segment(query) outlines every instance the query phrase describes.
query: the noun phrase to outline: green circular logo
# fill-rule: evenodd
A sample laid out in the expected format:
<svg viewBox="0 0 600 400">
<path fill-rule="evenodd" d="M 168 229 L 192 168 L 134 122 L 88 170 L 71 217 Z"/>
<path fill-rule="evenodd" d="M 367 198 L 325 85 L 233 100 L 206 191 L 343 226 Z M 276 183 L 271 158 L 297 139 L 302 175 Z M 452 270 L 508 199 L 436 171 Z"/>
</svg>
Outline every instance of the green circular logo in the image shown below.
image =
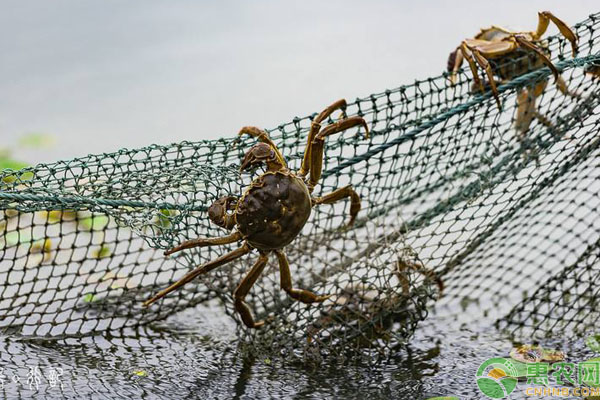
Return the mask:
<svg viewBox="0 0 600 400">
<path fill-rule="evenodd" d="M 511 360 L 503 358 L 491 358 L 481 364 L 476 374 L 477 384 L 481 392 L 490 398 L 495 399 L 502 399 L 507 397 L 516 389 L 518 372 Z"/>
</svg>

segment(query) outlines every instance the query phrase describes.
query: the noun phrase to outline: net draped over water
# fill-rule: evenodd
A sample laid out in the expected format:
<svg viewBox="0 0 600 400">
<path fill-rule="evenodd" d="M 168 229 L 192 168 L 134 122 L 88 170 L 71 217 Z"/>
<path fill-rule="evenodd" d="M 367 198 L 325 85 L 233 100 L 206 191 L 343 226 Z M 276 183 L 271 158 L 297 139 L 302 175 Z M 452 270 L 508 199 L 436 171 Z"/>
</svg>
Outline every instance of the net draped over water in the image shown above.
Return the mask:
<svg viewBox="0 0 600 400">
<path fill-rule="evenodd" d="M 286 249 L 295 286 L 334 296 L 321 304 L 308 305 L 290 300 L 279 286 L 279 272 L 274 256 L 246 299 L 258 317 L 268 320 L 261 330 L 249 330 L 239 324 L 239 335 L 252 345 L 317 355 L 351 349 L 389 349 L 406 342 L 435 303 L 478 303 L 500 312 L 499 326 L 514 331 L 526 329 L 549 333 L 557 329 L 580 333 L 592 329 L 599 319 L 600 195 L 599 136 L 600 71 L 599 13 L 573 27 L 579 38 L 579 53 L 572 58 L 570 44 L 558 35 L 545 39 L 570 93 L 560 92 L 548 68 L 533 69 L 500 86 L 501 110 L 489 92 L 482 95 L 474 89 L 469 69 L 461 71 L 454 86 L 445 74 L 348 102 L 346 114 L 362 116 L 371 128 L 368 140 L 357 128 L 327 139 L 322 178 L 313 195 L 318 196 L 351 183 L 362 199 L 362 209 L 353 228 L 342 230 L 350 204 L 317 205 L 301 234 Z M 256 251 L 205 275 L 150 307 L 142 308 L 142 302 L 192 269 L 239 246 L 235 244 L 188 250 L 166 258 L 162 251 L 190 238 L 223 236 L 228 232 L 210 223 L 206 210 L 219 196 L 239 196 L 253 176 L 238 173 L 240 160 L 255 141 L 248 137 L 236 143 L 232 138 L 172 144 L 91 156 L 0 173 L 0 328 L 20 334 L 39 336 L 76 335 L 142 325 L 217 298 L 224 312 L 240 322 L 233 308 L 232 292 L 258 256 Z M 313 114 L 268 130 L 293 171 L 300 167 Z M 517 102 L 519 94 L 548 80 L 547 87 L 524 112 Z M 315 106 L 316 113 L 336 98 Z"/>
</svg>

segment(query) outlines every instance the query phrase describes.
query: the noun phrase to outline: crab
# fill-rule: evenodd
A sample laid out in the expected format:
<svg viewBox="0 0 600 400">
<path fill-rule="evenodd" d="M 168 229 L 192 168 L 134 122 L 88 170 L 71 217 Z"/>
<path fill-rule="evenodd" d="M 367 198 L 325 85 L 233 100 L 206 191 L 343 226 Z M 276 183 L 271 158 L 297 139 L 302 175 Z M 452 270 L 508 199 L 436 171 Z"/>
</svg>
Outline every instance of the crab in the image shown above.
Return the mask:
<svg viewBox="0 0 600 400">
<path fill-rule="evenodd" d="M 557 26 L 561 34 L 571 43 L 573 57 L 578 52 L 577 35 L 561 20 L 548 11 L 538 12 L 538 24 L 535 31 L 528 32 L 511 31 L 502 27 L 494 26 L 481 30 L 473 39 L 465 39 L 449 56 L 447 66 L 451 83 L 455 85 L 457 78 L 457 73 L 465 59 L 472 72 L 475 90 L 479 89 L 484 94 L 488 85 L 500 110 L 501 106 L 497 86 L 527 72 L 546 66 L 551 70 L 558 88 L 564 95 L 577 96 L 570 92 L 555 66 L 550 60 L 550 52 L 546 44 L 541 40 L 551 21 Z M 519 89 L 517 93 L 517 113 L 515 127 L 518 132 L 523 134 L 528 130 L 533 118 L 537 118 L 545 125 L 550 125 L 549 121 L 536 111 L 535 100 L 543 93 L 547 85 L 547 79 L 543 79 L 530 86 Z M 481 67 L 487 75 L 488 83 L 484 84 L 480 78 L 477 66 Z"/>
<path fill-rule="evenodd" d="M 320 312 L 323 314 L 310 323 L 307 330 L 308 335 L 307 340 L 311 342 L 318 337 L 320 332 L 327 331 L 331 337 L 344 337 L 348 327 L 359 327 L 364 330 L 356 338 L 360 346 L 368 346 L 377 338 L 390 339 L 390 330 L 395 322 L 412 322 L 417 315 L 409 308 L 414 302 L 416 296 L 424 296 L 413 289 L 418 287 L 432 289 L 434 284 L 437 288 L 437 300 L 443 295 L 444 283 L 436 273 L 419 262 L 414 262 L 399 258 L 393 267 L 392 273 L 397 279 L 400 290 L 396 290 L 392 287 L 382 287 L 362 282 L 349 284 L 343 289 L 341 294 L 334 297 L 331 305 Z M 417 282 L 417 274 L 421 274 L 421 280 Z"/>
<path fill-rule="evenodd" d="M 313 197 L 312 192 L 321 178 L 325 137 L 362 125 L 368 138 L 368 125 L 363 118 L 356 116 L 341 119 L 321 129 L 321 123 L 338 109 L 345 110 L 347 102 L 343 99 L 327 107 L 312 121 L 307 144 L 299 172 L 290 171 L 282 154 L 265 131 L 255 127 L 242 127 L 238 136 L 249 135 L 260 141 L 247 151 L 241 163 L 240 172 L 264 166 L 267 170 L 252 181 L 241 197 L 226 196 L 216 200 L 208 209 L 209 219 L 218 226 L 234 232 L 229 235 L 215 238 L 199 238 L 187 241 L 166 251 L 165 256 L 189 248 L 231 244 L 240 241 L 244 241 L 240 247 L 200 266 L 188 273 L 178 281 L 160 292 L 143 304 L 147 306 L 199 276 L 256 250 L 260 253 L 258 259 L 233 293 L 234 306 L 242 321 L 248 328 L 259 328 L 265 321 L 255 321 L 251 310 L 245 298 L 267 264 L 270 255 L 274 254 L 279 263 L 281 288 L 293 299 L 307 304 L 322 302 L 331 295 L 318 295 L 308 290 L 293 287 L 289 263 L 283 249 L 297 237 L 309 218 L 312 207 L 322 204 L 332 204 L 344 199 L 350 199 L 350 218 L 347 226 L 352 225 L 361 207 L 360 197 L 350 184 L 320 197 Z"/>
<path fill-rule="evenodd" d="M 437 287 L 438 291 L 437 295 L 439 300 L 442 296 L 445 288 L 445 284 L 435 271 L 427 268 L 422 264 L 417 262 L 407 261 L 399 258 L 396 265 L 396 269 L 394 273 L 397 277 L 402 287 L 404 296 L 408 296 L 410 292 L 411 281 L 407 277 L 410 271 L 413 271 L 422 275 L 425 283 L 429 284 L 434 283 Z"/>
</svg>

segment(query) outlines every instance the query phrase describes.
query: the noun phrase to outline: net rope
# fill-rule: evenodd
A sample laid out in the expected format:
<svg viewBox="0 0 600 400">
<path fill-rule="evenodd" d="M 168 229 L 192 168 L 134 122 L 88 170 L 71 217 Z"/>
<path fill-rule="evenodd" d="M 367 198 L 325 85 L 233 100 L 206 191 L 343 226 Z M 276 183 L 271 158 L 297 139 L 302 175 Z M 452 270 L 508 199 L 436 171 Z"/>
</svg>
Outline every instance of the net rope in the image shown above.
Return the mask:
<svg viewBox="0 0 600 400">
<path fill-rule="evenodd" d="M 573 59 L 568 41 L 557 35 L 544 39 L 570 94 L 562 93 L 552 81 L 550 68 L 533 68 L 498 87 L 502 110 L 497 106 L 491 94 L 474 91 L 471 73 L 462 69 L 454 86 L 444 74 L 350 101 L 345 114 L 364 117 L 371 130 L 369 140 L 353 129 L 326 142 L 322 178 L 315 190 L 316 197 L 351 183 L 361 196 L 363 207 L 352 229 L 343 230 L 348 204 L 316 206 L 301 235 L 286 248 L 295 286 L 334 295 L 322 304 L 308 305 L 291 301 L 279 287 L 278 265 L 272 259 L 246 299 L 258 316 L 268 320 L 261 330 L 249 330 L 239 324 L 239 336 L 251 346 L 317 357 L 357 350 L 387 351 L 406 342 L 434 305 L 473 301 L 502 312 L 496 323 L 504 329 L 549 332 L 556 327 L 582 333 L 599 321 L 597 309 L 600 243 L 600 170 L 596 162 L 600 143 L 598 118 L 600 57 L 598 34 L 600 13 L 572 27 L 579 37 L 579 53 Z M 124 150 L 0 172 L 0 329 L 28 336 L 70 336 L 143 325 L 217 298 L 226 313 L 239 322 L 233 307 L 232 292 L 258 255 L 254 252 L 199 279 L 147 309 L 141 303 L 196 266 L 234 249 L 238 244 L 190 250 L 165 258 L 162 251 L 190 238 L 223 236 L 225 231 L 209 222 L 206 211 L 213 201 L 225 195 L 239 196 L 255 175 L 239 175 L 239 162 L 255 140 L 227 138 Z M 294 171 L 300 167 L 313 114 L 267 130 Z M 516 103 L 519 92 L 549 82 L 535 101 L 536 106 L 523 112 Z M 527 128 L 516 128 L 528 119 Z"/>
</svg>

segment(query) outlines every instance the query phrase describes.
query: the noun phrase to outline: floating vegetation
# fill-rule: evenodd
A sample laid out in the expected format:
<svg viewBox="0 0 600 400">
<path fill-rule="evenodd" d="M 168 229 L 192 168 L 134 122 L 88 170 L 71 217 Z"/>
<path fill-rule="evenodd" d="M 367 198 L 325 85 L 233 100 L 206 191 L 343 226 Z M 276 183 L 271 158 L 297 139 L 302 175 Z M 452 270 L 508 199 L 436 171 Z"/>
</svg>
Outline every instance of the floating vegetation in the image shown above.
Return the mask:
<svg viewBox="0 0 600 400">
<path fill-rule="evenodd" d="M 86 303 L 90 303 L 95 301 L 98 299 L 96 295 L 92 293 L 87 293 L 82 297 L 82 301 Z"/>
<path fill-rule="evenodd" d="M 106 245 L 101 245 L 100 247 L 96 248 L 91 251 L 91 257 L 94 258 L 99 259 L 103 258 L 108 257 L 112 254 L 112 251 L 110 247 Z"/>
<path fill-rule="evenodd" d="M 515 360 L 523 363 L 546 362 L 557 362 L 565 360 L 566 356 L 564 352 L 557 350 L 549 349 L 545 349 L 538 345 L 534 345 L 526 344 L 527 345 L 522 345 L 515 348 L 510 352 L 510 357 Z"/>
<path fill-rule="evenodd" d="M 24 230 L 12 231 L 5 233 L 3 237 L 0 237 L 0 244 L 4 244 L 5 247 L 11 247 L 19 245 L 25 243 L 31 242 L 32 238 L 31 233 L 31 229 L 22 229 Z"/>
<path fill-rule="evenodd" d="M 105 215 L 93 215 L 82 218 L 78 220 L 79 224 L 84 230 L 97 231 L 103 231 L 108 225 L 109 221 L 109 217 Z"/>
<path fill-rule="evenodd" d="M 51 253 L 52 249 L 52 240 L 48 238 L 43 239 L 37 240 L 33 242 L 30 249 L 30 253 Z"/>
<path fill-rule="evenodd" d="M 38 211 L 39 214 L 42 218 L 46 218 L 47 222 L 52 224 L 56 223 L 74 221 L 77 219 L 77 212 L 70 210 L 54 210 L 50 211 Z"/>
<path fill-rule="evenodd" d="M 56 143 L 56 139 L 53 135 L 40 133 L 29 133 L 19 138 L 18 143 L 19 147 L 25 148 L 40 149 L 53 147 Z"/>
</svg>

